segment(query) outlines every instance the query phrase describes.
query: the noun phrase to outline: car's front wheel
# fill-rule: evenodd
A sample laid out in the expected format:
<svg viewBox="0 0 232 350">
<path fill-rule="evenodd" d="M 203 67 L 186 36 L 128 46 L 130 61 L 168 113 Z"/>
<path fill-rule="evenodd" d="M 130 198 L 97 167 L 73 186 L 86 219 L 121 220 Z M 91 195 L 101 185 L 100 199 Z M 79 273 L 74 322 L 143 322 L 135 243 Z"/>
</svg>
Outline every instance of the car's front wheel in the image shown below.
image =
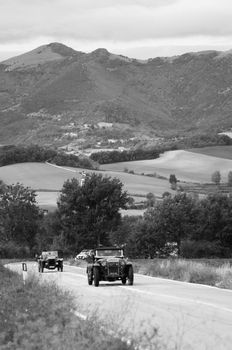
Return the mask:
<svg viewBox="0 0 232 350">
<path fill-rule="evenodd" d="M 92 285 L 93 281 L 93 275 L 91 270 L 89 270 L 87 274 L 88 278 L 88 284 L 91 285 Z"/>
<path fill-rule="evenodd" d="M 126 283 L 126 277 L 122 277 L 122 284 L 125 285 Z"/>
<path fill-rule="evenodd" d="M 100 272 L 98 267 L 94 267 L 94 283 L 95 287 L 98 287 L 99 286 L 100 276 Z"/>
<path fill-rule="evenodd" d="M 129 266 L 128 273 L 128 285 L 133 285 L 134 279 L 133 267 L 131 266 Z"/>
</svg>

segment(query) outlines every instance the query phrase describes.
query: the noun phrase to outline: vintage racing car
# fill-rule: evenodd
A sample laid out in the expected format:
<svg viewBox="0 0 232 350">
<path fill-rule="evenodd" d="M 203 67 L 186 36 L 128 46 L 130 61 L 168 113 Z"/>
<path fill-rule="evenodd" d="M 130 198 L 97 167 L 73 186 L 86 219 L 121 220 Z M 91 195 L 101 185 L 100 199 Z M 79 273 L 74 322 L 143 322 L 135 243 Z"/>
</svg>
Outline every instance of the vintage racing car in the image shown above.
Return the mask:
<svg viewBox="0 0 232 350">
<path fill-rule="evenodd" d="M 121 280 L 122 284 L 126 284 L 127 280 L 129 285 L 133 285 L 134 277 L 133 268 L 132 263 L 127 260 L 124 256 L 124 252 L 122 248 L 108 247 L 103 247 L 99 248 L 96 248 L 92 257 L 92 262 L 88 262 L 87 269 L 88 284 L 92 285 L 93 281 L 96 287 L 99 286 L 99 281 L 106 281 L 113 282 L 111 281 Z"/>
</svg>

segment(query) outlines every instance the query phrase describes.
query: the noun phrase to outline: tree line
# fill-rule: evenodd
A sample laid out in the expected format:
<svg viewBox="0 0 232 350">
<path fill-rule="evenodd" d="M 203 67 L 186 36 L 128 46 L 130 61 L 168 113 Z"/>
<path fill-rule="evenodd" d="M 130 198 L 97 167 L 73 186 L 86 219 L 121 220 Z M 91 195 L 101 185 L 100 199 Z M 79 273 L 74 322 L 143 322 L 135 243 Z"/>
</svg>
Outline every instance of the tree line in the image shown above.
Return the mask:
<svg viewBox="0 0 232 350">
<path fill-rule="evenodd" d="M 227 196 L 216 192 L 200 200 L 183 193 L 177 193 L 173 198 L 170 194 L 164 195 L 162 201 L 157 201 L 145 211 L 144 216 L 131 217 L 127 216 L 121 217 L 120 210 L 128 207 L 130 199 L 120 180 L 94 173 L 87 175 L 84 183 L 80 184 L 76 178 L 66 181 L 63 186 L 58 202 L 56 211 L 45 215 L 36 202 L 36 192 L 20 184 L 12 185 L 6 185 L 0 181 L 0 257 L 22 257 L 26 255 L 32 255 L 47 249 L 55 249 L 62 250 L 65 255 L 73 255 L 85 248 L 93 248 L 99 245 L 117 245 L 124 246 L 128 256 L 132 258 L 143 258 L 166 257 L 173 254 L 186 258 L 217 257 L 232 257 L 232 196 Z M 147 200 L 152 200 L 151 195 Z"/>
<path fill-rule="evenodd" d="M 8 146 L 4 146 L 0 147 L 0 166 L 3 166 L 17 163 L 30 162 L 43 162 L 48 161 L 54 164 L 62 166 L 79 167 L 87 168 L 88 169 L 92 169 L 96 168 L 96 164 L 87 157 L 80 157 L 76 155 L 71 154 L 67 154 L 63 152 L 48 148 L 42 147 L 37 145 L 21 146 L 10 145 Z"/>
<path fill-rule="evenodd" d="M 153 257 L 164 257 L 174 252 L 178 256 L 186 258 L 221 257 L 232 257 L 232 197 L 216 193 L 208 195 L 206 198 L 200 200 L 188 195 L 185 193 L 178 193 L 174 197 L 166 196 L 153 207 L 149 208 L 142 217 L 132 218 L 127 217 L 122 219 L 122 226 L 113 234 L 115 243 L 120 244 L 125 244 L 128 255 L 135 258 Z"/>
</svg>

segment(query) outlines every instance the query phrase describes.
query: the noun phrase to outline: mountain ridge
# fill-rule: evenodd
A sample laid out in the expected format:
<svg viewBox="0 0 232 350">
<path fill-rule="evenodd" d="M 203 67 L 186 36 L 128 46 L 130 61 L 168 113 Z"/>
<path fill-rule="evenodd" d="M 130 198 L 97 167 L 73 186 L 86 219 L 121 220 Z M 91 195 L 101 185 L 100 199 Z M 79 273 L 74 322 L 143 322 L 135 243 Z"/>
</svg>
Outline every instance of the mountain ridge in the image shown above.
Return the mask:
<svg viewBox="0 0 232 350">
<path fill-rule="evenodd" d="M 80 138 L 84 134 L 82 125 L 89 124 L 99 137 L 103 131 L 98 129 L 98 124 L 103 122 L 113 124 L 108 134 L 123 134 L 124 129 L 128 129 L 128 136 L 158 137 L 164 135 L 180 135 L 188 133 L 211 131 L 221 131 L 232 127 L 231 115 L 232 103 L 232 51 L 208 51 L 196 52 L 170 57 L 156 57 L 144 61 L 111 53 L 102 47 L 90 53 L 81 52 L 59 43 L 51 43 L 39 47 L 24 54 L 11 58 L 0 63 L 0 78 L 1 82 L 0 93 L 0 143 L 5 143 L 7 137 L 10 142 L 25 143 L 34 141 L 41 144 L 54 144 L 63 146 L 69 143 L 70 139 Z M 87 137 L 90 130 L 86 130 Z"/>
</svg>

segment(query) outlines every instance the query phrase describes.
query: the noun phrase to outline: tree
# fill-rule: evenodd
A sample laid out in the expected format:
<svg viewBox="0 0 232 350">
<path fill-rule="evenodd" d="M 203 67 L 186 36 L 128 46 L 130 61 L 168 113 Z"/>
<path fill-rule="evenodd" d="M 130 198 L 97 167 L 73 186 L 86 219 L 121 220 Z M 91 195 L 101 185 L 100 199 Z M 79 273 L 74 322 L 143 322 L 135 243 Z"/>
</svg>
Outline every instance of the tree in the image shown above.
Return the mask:
<svg viewBox="0 0 232 350">
<path fill-rule="evenodd" d="M 35 191 L 29 188 L 17 183 L 16 185 L 5 186 L 0 193 L 0 241 L 5 243 L 10 242 L 14 242 L 20 245 L 25 245 L 32 248 L 35 242 L 35 236 L 37 232 L 39 226 L 38 222 L 41 218 L 42 214 L 39 208 L 36 203 L 36 196 Z"/>
<path fill-rule="evenodd" d="M 171 185 L 171 189 L 175 190 L 176 189 L 177 179 L 175 175 L 176 174 L 170 174 L 169 181 L 169 182 Z"/>
<path fill-rule="evenodd" d="M 113 245 L 124 246 L 125 248 L 126 255 L 132 257 L 138 257 L 138 250 L 141 254 L 141 248 L 139 244 L 137 239 L 134 238 L 137 237 L 138 227 L 139 227 L 142 220 L 140 216 L 124 216 L 116 230 L 112 231 L 110 234 L 110 244 Z"/>
<path fill-rule="evenodd" d="M 229 171 L 228 176 L 228 186 L 232 187 L 232 171 Z"/>
<path fill-rule="evenodd" d="M 217 185 L 219 185 L 221 180 L 221 176 L 220 171 L 218 171 L 218 170 L 214 172 L 211 177 L 212 182 L 216 184 Z"/>
<path fill-rule="evenodd" d="M 121 218 L 120 209 L 125 208 L 128 201 L 128 196 L 126 192 L 121 190 L 123 186 L 119 179 L 108 177 L 104 177 L 100 174 L 93 173 L 87 174 L 84 182 L 81 187 L 78 180 L 74 178 L 64 183 L 58 203 L 58 214 L 60 218 L 63 230 L 64 244 L 67 246 L 72 246 L 76 249 L 80 250 L 87 246 L 92 247 L 102 244 L 108 244 L 109 237 L 109 233 L 118 226 Z"/>
<path fill-rule="evenodd" d="M 153 193 L 149 192 L 150 193 L 147 193 L 146 197 L 147 201 L 146 205 L 148 206 L 146 207 L 153 207 L 156 201 L 155 195 Z"/>
<path fill-rule="evenodd" d="M 40 223 L 35 239 L 36 245 L 38 252 L 40 252 L 43 250 L 59 250 L 63 251 L 62 241 L 60 243 L 62 231 L 60 219 L 58 215 L 57 211 L 55 211 L 43 216 L 43 218 Z"/>
<path fill-rule="evenodd" d="M 163 200 L 165 197 L 171 197 L 171 193 L 167 191 L 165 191 L 162 195 Z"/>
<path fill-rule="evenodd" d="M 216 241 L 222 245 L 222 246 L 227 247 L 232 251 L 232 198 L 226 196 L 226 195 L 215 193 L 208 196 L 200 202 L 200 208 L 198 218 L 199 226 L 199 230 L 195 232 L 197 235 L 194 239 L 203 239 L 211 242 Z"/>
<path fill-rule="evenodd" d="M 195 224 L 197 216 L 196 203 L 192 198 L 184 193 L 180 193 L 173 197 L 166 197 L 153 209 L 149 210 L 149 222 L 153 221 L 156 227 L 154 231 L 159 238 L 160 246 L 161 249 L 164 243 L 177 243 L 178 253 L 179 255 L 180 251 L 180 246 L 182 240 L 189 237 L 194 232 Z M 148 214 L 144 215 L 145 220 L 147 220 Z"/>
<path fill-rule="evenodd" d="M 6 189 L 6 185 L 1 179 L 0 181 L 0 194 L 4 193 Z"/>
</svg>

